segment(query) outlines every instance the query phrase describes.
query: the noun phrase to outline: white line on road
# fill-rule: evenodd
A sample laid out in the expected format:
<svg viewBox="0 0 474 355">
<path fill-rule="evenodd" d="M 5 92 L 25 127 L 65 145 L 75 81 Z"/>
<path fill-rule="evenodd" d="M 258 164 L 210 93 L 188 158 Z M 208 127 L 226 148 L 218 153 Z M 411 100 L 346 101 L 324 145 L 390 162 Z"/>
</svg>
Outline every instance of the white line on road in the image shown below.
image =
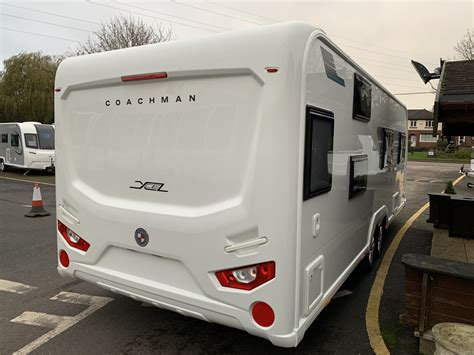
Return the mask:
<svg viewBox="0 0 474 355">
<path fill-rule="evenodd" d="M 36 289 L 36 287 L 27 285 L 25 284 L 14 282 L 6 280 L 0 279 L 0 291 L 10 292 L 20 294 L 24 294 L 35 289 Z"/>
<path fill-rule="evenodd" d="M 11 320 L 11 322 L 24 324 L 37 326 L 49 328 L 54 328 L 58 326 L 62 322 L 67 320 L 71 320 L 73 317 L 64 316 L 60 316 L 43 313 L 37 312 L 32 312 L 26 311 L 19 316 Z"/>
<path fill-rule="evenodd" d="M 53 329 L 14 353 L 12 354 L 28 354 L 39 347 L 76 324 L 104 306 L 114 299 L 113 298 L 84 295 L 75 293 L 65 292 L 61 292 L 50 299 L 63 302 L 87 305 L 90 307 L 73 317 L 65 317 L 46 315 L 41 313 L 31 312 L 25 312 L 21 315 L 13 320 L 12 322 L 19 318 L 22 319 L 29 319 L 31 325 L 34 322 L 31 317 L 37 317 L 35 321 L 40 322 L 40 317 L 42 317 L 42 321 L 47 322 L 51 325 L 56 322 Z M 25 313 L 29 313 L 29 315 L 24 316 Z M 50 316 L 49 318 L 44 316 Z M 60 317 L 60 319 L 54 317 Z"/>
<path fill-rule="evenodd" d="M 41 185 L 54 186 L 55 186 L 55 184 L 43 182 L 37 181 L 28 180 L 24 179 L 20 179 L 12 178 L 8 177 L 0 176 L 0 179 L 10 180 L 13 181 L 24 182 L 36 184 L 37 183 Z"/>
</svg>

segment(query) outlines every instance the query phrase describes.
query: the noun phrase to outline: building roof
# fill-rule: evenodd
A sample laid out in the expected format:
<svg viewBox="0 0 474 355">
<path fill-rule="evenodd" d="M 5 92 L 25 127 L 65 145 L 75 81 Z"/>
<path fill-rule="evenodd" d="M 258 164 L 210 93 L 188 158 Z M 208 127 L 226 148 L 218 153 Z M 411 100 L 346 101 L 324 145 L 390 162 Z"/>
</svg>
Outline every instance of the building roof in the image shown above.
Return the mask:
<svg viewBox="0 0 474 355">
<path fill-rule="evenodd" d="M 443 70 L 444 71 L 442 80 L 440 83 L 440 89 L 439 91 L 440 95 L 466 95 L 470 94 L 474 95 L 474 60 L 466 60 L 460 61 L 445 62 Z"/>
<path fill-rule="evenodd" d="M 452 61 L 443 63 L 441 75 L 434 106 L 434 133 L 436 134 L 437 122 L 443 122 L 443 134 L 450 136 L 462 135 L 465 136 L 474 136 L 474 60 L 465 60 L 461 61 Z"/>
<path fill-rule="evenodd" d="M 420 120 L 433 119 L 433 114 L 432 112 L 425 109 L 409 109 L 408 112 L 408 119 L 413 120 Z"/>
</svg>

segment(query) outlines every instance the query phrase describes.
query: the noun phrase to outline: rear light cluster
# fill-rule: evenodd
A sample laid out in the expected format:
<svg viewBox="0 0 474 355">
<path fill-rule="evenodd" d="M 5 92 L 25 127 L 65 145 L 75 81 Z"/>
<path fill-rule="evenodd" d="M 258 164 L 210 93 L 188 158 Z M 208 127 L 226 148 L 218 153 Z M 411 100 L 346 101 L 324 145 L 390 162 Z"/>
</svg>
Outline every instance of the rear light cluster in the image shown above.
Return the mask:
<svg viewBox="0 0 474 355">
<path fill-rule="evenodd" d="M 275 271 L 276 269 L 274 261 L 252 265 L 231 269 L 215 272 L 216 276 L 220 284 L 224 287 L 245 290 L 251 290 L 271 280 L 275 277 Z"/>
<path fill-rule="evenodd" d="M 58 219 L 58 230 L 68 245 L 74 248 L 85 252 L 89 249 L 90 245 L 90 244 L 79 236 L 66 226 L 60 221 Z"/>
</svg>

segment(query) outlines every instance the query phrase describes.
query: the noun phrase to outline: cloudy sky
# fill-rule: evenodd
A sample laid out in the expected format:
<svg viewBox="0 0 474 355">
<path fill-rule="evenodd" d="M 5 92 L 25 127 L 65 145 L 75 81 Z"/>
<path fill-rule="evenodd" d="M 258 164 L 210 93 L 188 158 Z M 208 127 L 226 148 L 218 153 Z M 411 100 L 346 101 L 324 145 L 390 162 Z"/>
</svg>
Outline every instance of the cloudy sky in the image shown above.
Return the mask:
<svg viewBox="0 0 474 355">
<path fill-rule="evenodd" d="M 129 13 L 151 23 L 160 22 L 171 26 L 177 40 L 211 35 L 216 32 L 231 31 L 284 21 L 298 20 L 319 26 L 356 61 L 404 102 L 410 108 L 432 108 L 434 97 L 431 86 L 423 84 L 411 66 L 410 59 L 414 59 L 423 63 L 431 70 L 438 66 L 440 58 L 453 60 L 457 57 L 453 47 L 469 28 L 474 28 L 474 6 L 472 1 L 441 0 L 437 1 L 380 0 L 364 1 L 347 0 L 319 1 L 234 1 L 212 0 L 203 1 L 181 0 L 139 1 L 133 0 L 35 1 L 0 0 L 0 61 L 20 52 L 41 51 L 47 54 L 61 54 L 75 47 L 97 28 L 99 24 L 121 13 Z"/>
</svg>

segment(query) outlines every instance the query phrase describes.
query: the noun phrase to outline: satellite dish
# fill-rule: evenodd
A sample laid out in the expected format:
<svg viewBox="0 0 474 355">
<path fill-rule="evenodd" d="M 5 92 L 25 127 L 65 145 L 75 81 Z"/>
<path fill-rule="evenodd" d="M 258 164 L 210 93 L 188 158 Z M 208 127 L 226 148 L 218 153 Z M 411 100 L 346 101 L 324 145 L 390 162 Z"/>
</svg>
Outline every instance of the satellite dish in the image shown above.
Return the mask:
<svg viewBox="0 0 474 355">
<path fill-rule="evenodd" d="M 422 64 L 418 62 L 412 60 L 411 62 L 415 69 L 418 74 L 425 84 L 429 82 L 430 80 L 435 79 L 439 79 L 441 70 L 440 68 L 436 68 L 434 73 L 430 73 L 426 67 Z"/>
</svg>

